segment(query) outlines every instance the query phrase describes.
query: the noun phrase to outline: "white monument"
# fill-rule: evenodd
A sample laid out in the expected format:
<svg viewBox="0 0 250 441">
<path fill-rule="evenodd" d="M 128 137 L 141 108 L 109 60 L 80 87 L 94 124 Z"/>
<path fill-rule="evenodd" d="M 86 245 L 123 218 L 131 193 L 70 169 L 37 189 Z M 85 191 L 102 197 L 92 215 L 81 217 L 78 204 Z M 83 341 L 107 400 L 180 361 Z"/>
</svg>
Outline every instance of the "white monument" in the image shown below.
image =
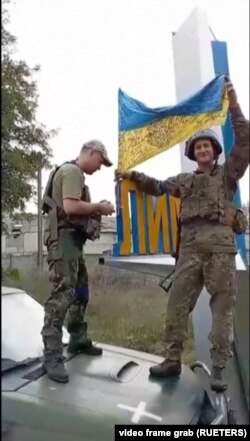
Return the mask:
<svg viewBox="0 0 250 441">
<path fill-rule="evenodd" d="M 173 36 L 173 50 L 176 92 L 176 101 L 179 102 L 189 97 L 215 78 L 214 64 L 211 41 L 213 38 L 205 13 L 197 8 L 188 17 L 177 32 Z M 180 144 L 181 166 L 181 171 L 186 172 L 193 171 L 197 167 L 195 163 L 184 156 L 184 145 Z M 222 143 L 223 141 L 221 127 L 213 127 Z M 225 158 L 223 153 L 220 158 L 219 162 L 223 162 Z"/>
</svg>

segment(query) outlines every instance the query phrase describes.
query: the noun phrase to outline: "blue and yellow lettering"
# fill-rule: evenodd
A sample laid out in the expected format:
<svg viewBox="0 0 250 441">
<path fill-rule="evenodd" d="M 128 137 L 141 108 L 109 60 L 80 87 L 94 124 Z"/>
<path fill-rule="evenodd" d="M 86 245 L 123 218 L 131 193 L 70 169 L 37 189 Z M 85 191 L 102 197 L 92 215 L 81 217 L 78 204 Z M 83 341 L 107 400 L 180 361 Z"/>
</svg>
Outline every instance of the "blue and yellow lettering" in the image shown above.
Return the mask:
<svg viewBox="0 0 250 441">
<path fill-rule="evenodd" d="M 165 195 L 158 198 L 154 198 L 139 191 L 135 183 L 131 181 L 125 180 L 117 184 L 116 190 L 117 198 L 117 242 L 114 246 L 113 255 L 117 256 L 157 254 L 171 254 L 175 251 L 177 234 L 177 221 L 179 209 L 179 201 L 172 197 Z"/>
</svg>

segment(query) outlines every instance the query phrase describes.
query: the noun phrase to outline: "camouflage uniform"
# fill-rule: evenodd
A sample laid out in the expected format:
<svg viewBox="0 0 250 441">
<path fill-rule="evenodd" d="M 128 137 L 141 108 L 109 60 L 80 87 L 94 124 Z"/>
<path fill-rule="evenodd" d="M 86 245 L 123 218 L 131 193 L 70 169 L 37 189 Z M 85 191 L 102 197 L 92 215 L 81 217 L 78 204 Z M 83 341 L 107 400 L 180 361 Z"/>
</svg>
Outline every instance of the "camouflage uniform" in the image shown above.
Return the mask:
<svg viewBox="0 0 250 441">
<path fill-rule="evenodd" d="M 238 225 L 242 220 L 241 213 L 234 208 L 233 197 L 237 187 L 237 182 L 244 174 L 249 164 L 249 122 L 244 117 L 239 106 L 231 110 L 232 125 L 234 129 L 235 143 L 230 155 L 222 166 L 216 164 L 210 174 L 206 174 L 199 171 L 192 173 L 182 173 L 163 182 L 134 171 L 130 179 L 136 181 L 140 190 L 156 197 L 166 193 L 181 199 L 180 219 L 181 227 L 181 237 L 179 257 L 176 268 L 174 280 L 169 295 L 166 324 L 166 344 L 167 360 L 179 363 L 187 330 L 188 314 L 193 310 L 204 283 L 210 295 L 210 304 L 212 315 L 212 329 L 210 335 L 210 340 L 212 344 L 211 355 L 213 366 L 224 367 L 227 360 L 231 355 L 231 345 L 233 338 L 233 319 L 236 290 L 236 271 L 235 256 L 237 252 L 234 237 L 234 232 L 238 232 Z"/>
<path fill-rule="evenodd" d="M 58 242 L 48 242 L 48 254 L 49 278 L 52 288 L 50 296 L 45 303 L 44 310 L 45 308 L 44 326 L 42 332 L 45 350 L 45 357 L 52 355 L 56 352 L 62 352 L 62 329 L 66 316 L 66 312 L 68 313 L 67 322 L 67 327 L 69 334 L 74 335 L 81 336 L 82 342 L 89 342 L 87 335 L 87 324 L 84 320 L 84 316 L 89 298 L 88 275 L 83 255 L 82 249 L 84 242 L 79 236 L 79 233 L 74 230 L 66 229 L 59 229 Z"/>
<path fill-rule="evenodd" d="M 48 253 L 49 278 L 52 286 L 51 293 L 45 304 L 45 312 L 44 325 L 41 333 L 44 341 L 44 349 L 45 367 L 56 360 L 62 358 L 63 349 L 62 340 L 62 328 L 67 314 L 67 328 L 70 335 L 69 352 L 83 351 L 98 355 L 102 352 L 100 348 L 95 348 L 87 334 L 87 324 L 84 317 L 89 298 L 88 274 L 83 256 L 83 246 L 89 237 L 89 228 L 99 229 L 95 224 L 93 219 L 90 225 L 89 219 L 61 216 L 57 217 L 56 241 L 52 234 L 52 215 L 46 225 L 44 235 L 44 243 L 47 247 Z M 57 205 L 62 211 L 64 197 L 79 200 L 90 200 L 90 195 L 86 196 L 86 188 L 83 174 L 77 165 L 69 162 L 60 167 L 54 176 L 52 188 L 52 199 Z M 93 230 L 90 234 L 93 237 Z"/>
</svg>

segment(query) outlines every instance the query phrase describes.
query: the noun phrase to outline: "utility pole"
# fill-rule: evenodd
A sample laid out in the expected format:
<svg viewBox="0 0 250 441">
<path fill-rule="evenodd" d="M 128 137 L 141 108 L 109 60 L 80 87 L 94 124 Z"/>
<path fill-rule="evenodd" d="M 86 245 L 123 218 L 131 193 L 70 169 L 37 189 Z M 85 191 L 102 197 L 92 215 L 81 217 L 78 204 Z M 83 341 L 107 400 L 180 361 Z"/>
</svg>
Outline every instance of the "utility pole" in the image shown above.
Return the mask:
<svg viewBox="0 0 250 441">
<path fill-rule="evenodd" d="M 38 226 L 38 267 L 39 271 L 42 271 L 43 267 L 43 251 L 42 230 L 42 208 L 41 210 L 42 202 L 42 167 L 39 167 L 38 171 L 37 180 L 37 193 L 38 205 L 37 203 L 38 209 L 38 213 L 37 217 L 38 223 L 37 228 Z"/>
</svg>

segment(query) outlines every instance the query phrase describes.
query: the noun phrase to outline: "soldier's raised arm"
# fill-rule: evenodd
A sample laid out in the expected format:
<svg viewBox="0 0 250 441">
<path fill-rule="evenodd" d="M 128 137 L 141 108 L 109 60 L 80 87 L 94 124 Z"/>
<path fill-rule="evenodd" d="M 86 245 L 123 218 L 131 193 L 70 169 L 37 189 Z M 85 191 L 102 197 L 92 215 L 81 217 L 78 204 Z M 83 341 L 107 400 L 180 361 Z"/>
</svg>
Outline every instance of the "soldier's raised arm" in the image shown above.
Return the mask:
<svg viewBox="0 0 250 441">
<path fill-rule="evenodd" d="M 179 197 L 180 195 L 179 189 L 180 189 L 179 175 L 175 176 L 176 177 L 171 177 L 165 180 L 158 180 L 152 177 L 147 176 L 146 174 L 135 171 L 127 171 L 121 172 L 115 171 L 115 180 L 124 179 L 129 179 L 137 184 L 139 190 L 148 194 L 155 196 L 160 196 L 167 193 L 175 197 Z"/>
<path fill-rule="evenodd" d="M 249 155 L 250 151 L 249 146 L 249 120 L 247 120 L 243 114 L 240 106 L 238 102 L 236 93 L 232 83 L 228 83 L 227 86 L 229 101 L 229 109 L 231 116 L 231 120 L 234 133 L 235 141 L 232 150 L 225 163 L 226 170 L 230 178 L 236 181 L 242 178 L 249 164 Z"/>
</svg>

